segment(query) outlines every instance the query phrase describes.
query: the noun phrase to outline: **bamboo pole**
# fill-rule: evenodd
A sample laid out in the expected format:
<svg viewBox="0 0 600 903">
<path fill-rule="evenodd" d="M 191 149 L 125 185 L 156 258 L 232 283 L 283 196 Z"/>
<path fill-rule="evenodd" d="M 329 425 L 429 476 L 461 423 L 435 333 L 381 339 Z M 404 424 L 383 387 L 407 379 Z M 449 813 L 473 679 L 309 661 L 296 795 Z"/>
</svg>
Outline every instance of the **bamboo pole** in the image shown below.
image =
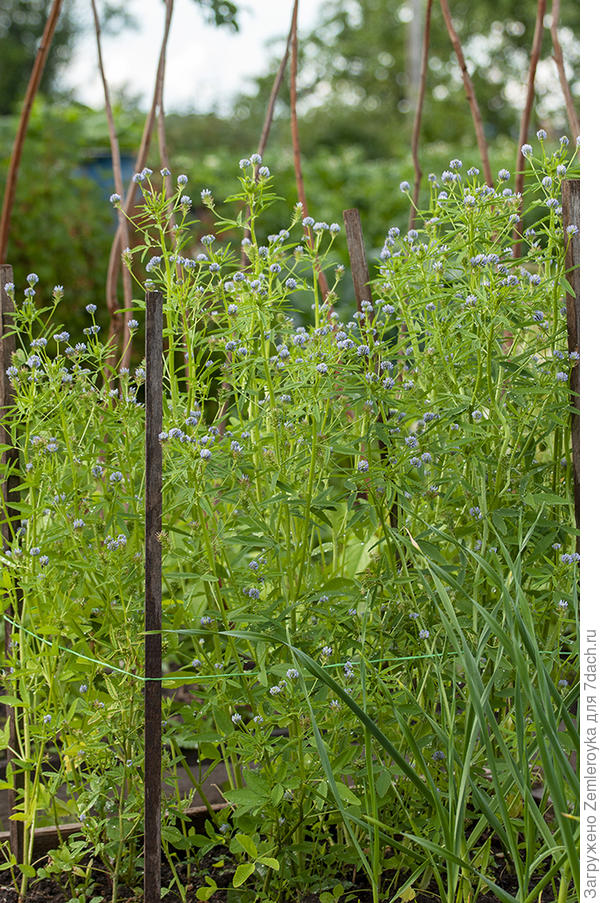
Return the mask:
<svg viewBox="0 0 600 903">
<path fill-rule="evenodd" d="M 115 366 L 118 354 L 118 337 L 121 332 L 123 324 L 123 316 L 118 312 L 117 289 L 120 250 L 120 236 L 118 230 L 114 237 L 110 252 L 108 268 L 106 297 L 110 320 L 108 341 L 114 343 L 108 367 Z M 135 167 L 136 171 L 140 171 L 145 167 L 148 155 L 155 122 L 161 81 L 165 67 L 167 42 L 170 30 L 172 7 L 166 6 L 165 21 L 156 77 L 152 103 L 146 119 Z M 122 203 L 125 216 L 128 220 L 132 218 L 137 187 L 136 183 L 132 182 Z"/>
<path fill-rule="evenodd" d="M 308 216 L 308 208 L 302 171 L 301 154 L 297 115 L 297 79 L 298 57 L 297 22 L 299 0 L 295 0 L 293 8 L 291 28 L 291 61 L 290 84 L 290 103 L 291 125 L 294 165 L 298 197 L 301 203 L 304 217 Z M 316 263 L 318 276 L 318 282 L 324 304 L 329 293 L 329 289 L 326 277 L 317 259 Z M 305 227 L 305 231 L 312 249 L 312 236 L 309 227 Z"/>
<path fill-rule="evenodd" d="M 569 123 L 574 142 L 580 133 L 580 126 L 573 99 L 566 75 L 562 51 L 558 34 L 558 26 L 560 15 L 560 0 L 553 0 L 552 9 L 551 33 L 554 53 L 554 58 L 557 68 L 562 91 L 565 101 Z"/>
<path fill-rule="evenodd" d="M 537 13 L 529 69 L 526 99 L 521 119 L 519 139 L 515 167 L 515 194 L 522 194 L 524 183 L 524 173 L 525 161 L 521 148 L 526 142 L 535 94 L 535 79 L 537 68 L 541 53 L 544 27 L 543 22 L 547 4 L 547 0 L 538 0 Z M 520 217 L 513 232 L 514 243 L 512 252 L 513 258 L 521 257 L 521 234 L 522 223 Z M 519 218 L 521 215 L 523 202 L 519 201 Z"/>
<path fill-rule="evenodd" d="M 461 71 L 467 99 L 471 112 L 483 166 L 485 179 L 489 186 L 493 186 L 493 181 L 489 159 L 487 143 L 485 137 L 481 113 L 475 95 L 473 84 L 468 72 L 460 40 L 453 24 L 449 7 L 448 0 L 439 0 L 448 33 Z"/>
<path fill-rule="evenodd" d="M 103 88 L 106 117 L 108 126 L 115 191 L 123 199 L 124 189 L 122 175 L 120 151 L 109 90 L 104 68 L 101 41 L 101 28 L 95 0 L 91 0 L 91 4 L 94 22 L 99 70 Z M 124 305 L 126 312 L 126 317 L 132 313 L 132 299 L 133 295 L 131 275 L 126 263 L 122 260 L 121 269 L 123 285 Z M 129 246 L 129 235 L 128 222 L 123 209 L 119 205 L 118 212 L 118 218 L 119 226 L 117 235 L 120 236 L 120 247 L 122 253 Z M 131 353 L 130 332 L 126 327 L 123 333 L 123 366 L 128 366 Z M 107 279 L 107 292 L 108 294 L 110 280 Z M 114 304 L 117 304 L 115 295 Z"/>
<path fill-rule="evenodd" d="M 415 174 L 415 179 L 413 197 L 414 206 L 411 205 L 409 217 L 409 230 L 414 227 L 419 196 L 420 184 L 422 176 L 422 172 L 418 155 L 418 149 L 426 85 L 430 38 L 431 13 L 433 0 L 428 0 L 427 5 L 423 39 L 419 85 L 411 144 L 411 150 Z"/>
</svg>

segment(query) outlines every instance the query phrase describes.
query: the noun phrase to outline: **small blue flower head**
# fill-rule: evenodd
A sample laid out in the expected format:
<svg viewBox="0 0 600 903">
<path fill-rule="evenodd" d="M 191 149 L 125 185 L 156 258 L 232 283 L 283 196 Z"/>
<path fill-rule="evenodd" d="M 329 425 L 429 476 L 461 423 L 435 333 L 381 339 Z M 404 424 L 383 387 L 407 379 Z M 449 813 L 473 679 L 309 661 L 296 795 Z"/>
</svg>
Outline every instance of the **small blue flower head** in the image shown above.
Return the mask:
<svg viewBox="0 0 600 903">
<path fill-rule="evenodd" d="M 482 518 L 482 514 L 480 509 L 479 506 L 474 506 L 469 509 L 469 515 L 474 518 L 476 519 L 480 519 Z"/>
<path fill-rule="evenodd" d="M 9 296 L 13 296 L 14 294 L 14 283 L 10 282 L 6 282 L 4 286 L 6 292 Z"/>
<path fill-rule="evenodd" d="M 187 185 L 188 181 L 188 177 L 184 174 L 180 174 L 177 178 L 177 184 L 178 186 L 183 187 Z"/>
<path fill-rule="evenodd" d="M 543 129 L 539 129 L 536 134 L 537 137 L 539 141 L 544 141 L 547 137 L 547 132 Z"/>
<path fill-rule="evenodd" d="M 462 161 L 459 159 L 454 159 L 450 161 L 449 165 L 451 170 L 457 170 L 461 168 L 462 168 Z"/>
<path fill-rule="evenodd" d="M 123 476 L 121 472 L 120 471 L 116 471 L 112 473 L 111 472 L 109 479 L 111 483 L 115 484 L 120 482 L 123 480 Z"/>
<path fill-rule="evenodd" d="M 323 362 L 320 363 L 316 365 L 316 370 L 319 374 L 324 375 L 328 373 L 328 369 L 327 365 Z"/>
<path fill-rule="evenodd" d="M 534 321 L 538 322 L 542 322 L 544 319 L 544 315 L 543 311 L 537 310 L 533 313 L 532 317 Z"/>
<path fill-rule="evenodd" d="M 521 148 L 521 152 L 524 157 L 528 157 L 532 156 L 533 152 L 533 148 L 530 144 L 524 143 Z"/>
<path fill-rule="evenodd" d="M 30 550 L 30 554 L 33 558 L 34 557 L 38 556 L 40 553 L 40 548 L 38 547 L 32 547 Z"/>
<path fill-rule="evenodd" d="M 80 529 L 84 527 L 85 525 L 84 521 L 82 519 L 78 518 L 73 521 L 73 527 L 76 529 Z"/>
<path fill-rule="evenodd" d="M 139 324 L 135 319 L 132 319 L 127 322 L 128 329 L 129 327 L 130 331 L 132 331 L 136 330 L 138 328 Z"/>
<path fill-rule="evenodd" d="M 154 256 L 150 258 L 150 259 L 145 268 L 147 272 L 153 272 L 160 264 L 162 260 L 162 256 Z"/>
<path fill-rule="evenodd" d="M 146 167 L 142 170 L 141 175 L 144 179 L 145 178 L 149 179 L 153 172 L 150 168 Z"/>
<path fill-rule="evenodd" d="M 559 164 L 556 170 L 557 176 L 562 177 L 566 176 L 567 170 L 567 169 L 565 165 L 561 164 Z"/>
<path fill-rule="evenodd" d="M 570 236 L 578 234 L 579 232 L 577 225 L 573 224 L 571 224 L 567 226 L 566 231 L 567 235 L 571 235 Z"/>
<path fill-rule="evenodd" d="M 559 138 L 559 142 L 562 147 L 567 147 L 569 143 L 569 138 L 564 135 Z"/>
<path fill-rule="evenodd" d="M 467 175 L 471 176 L 475 176 L 479 175 L 480 171 L 477 167 L 472 167 L 467 171 Z"/>
<path fill-rule="evenodd" d="M 82 683 L 79 688 L 79 692 L 83 694 L 88 691 L 88 686 L 86 683 Z"/>
<path fill-rule="evenodd" d="M 291 668 L 287 670 L 286 675 L 288 678 L 293 680 L 298 679 L 300 675 L 299 674 L 298 670 L 294 668 Z"/>
<path fill-rule="evenodd" d="M 369 464 L 367 460 L 363 459 L 362 459 L 358 462 L 357 466 L 357 470 L 362 473 L 368 472 L 369 468 Z"/>
<path fill-rule="evenodd" d="M 261 166 L 258 171 L 258 175 L 262 178 L 268 178 L 270 175 L 270 171 L 268 167 L 266 166 Z"/>
<path fill-rule="evenodd" d="M 260 165 L 262 162 L 262 158 L 260 154 L 259 153 L 255 153 L 251 155 L 250 159 L 250 163 L 254 165 Z"/>
<path fill-rule="evenodd" d="M 472 419 L 476 421 L 478 421 L 482 419 L 482 412 L 479 410 L 474 410 L 472 413 Z"/>
<path fill-rule="evenodd" d="M 567 373 L 563 372 L 564 371 L 559 371 L 556 375 L 556 379 L 561 382 L 567 382 L 569 378 Z"/>
<path fill-rule="evenodd" d="M 204 460 L 209 460 L 212 456 L 212 454 L 209 449 L 203 448 L 200 452 L 200 458 Z"/>
<path fill-rule="evenodd" d="M 44 724 L 48 724 L 51 720 L 52 719 L 52 715 L 50 714 L 45 714 L 42 720 Z"/>
<path fill-rule="evenodd" d="M 180 203 L 182 207 L 186 208 L 192 206 L 192 200 L 189 196 L 185 195 L 182 195 L 180 199 Z"/>
<path fill-rule="evenodd" d="M 26 280 L 30 286 L 32 286 L 38 283 L 39 279 L 38 275 L 34 273 L 31 273 L 27 275 Z"/>
<path fill-rule="evenodd" d="M 239 162 L 239 168 L 243 170 L 250 166 L 251 164 L 250 160 L 246 158 L 242 158 Z"/>
<path fill-rule="evenodd" d="M 311 227 L 313 226 L 315 222 L 314 218 L 313 218 L 309 216 L 305 216 L 302 221 L 302 225 L 306 228 L 307 227 Z"/>
<path fill-rule="evenodd" d="M 407 181 L 402 181 L 399 186 L 401 191 L 407 193 L 410 189 L 410 183 Z"/>
<path fill-rule="evenodd" d="M 144 176 L 140 173 L 135 173 L 132 178 L 132 181 L 137 184 L 139 184 L 144 181 Z"/>
<path fill-rule="evenodd" d="M 94 314 L 98 307 L 94 304 L 88 304 L 85 309 L 90 315 Z"/>
<path fill-rule="evenodd" d="M 118 193 L 114 193 L 110 195 L 110 203 L 116 206 L 121 202 L 121 197 Z"/>
<path fill-rule="evenodd" d="M 341 231 L 341 228 L 339 224 L 334 222 L 330 224 L 329 229 L 329 230 L 332 235 L 337 234 Z"/>
<path fill-rule="evenodd" d="M 498 178 L 502 181 L 506 181 L 506 180 L 510 179 L 510 173 L 506 168 L 505 170 L 504 168 L 499 170 L 498 174 Z"/>
<path fill-rule="evenodd" d="M 240 713 L 236 712 L 231 716 L 231 720 L 234 724 L 238 724 L 242 722 L 242 716 Z"/>
<path fill-rule="evenodd" d="M 549 189 L 552 187 L 552 179 L 550 176 L 546 176 L 542 179 L 541 183 L 544 188 Z"/>
<path fill-rule="evenodd" d="M 166 167 L 165 167 L 160 170 L 161 177 L 165 178 L 171 175 L 171 171 Z"/>
<path fill-rule="evenodd" d="M 424 639 L 429 638 L 430 634 L 428 630 L 423 628 L 419 632 L 419 638 Z"/>
<path fill-rule="evenodd" d="M 564 610 L 568 609 L 569 605 L 569 604 L 568 600 L 564 599 L 560 599 L 558 603 L 559 608 Z"/>
</svg>

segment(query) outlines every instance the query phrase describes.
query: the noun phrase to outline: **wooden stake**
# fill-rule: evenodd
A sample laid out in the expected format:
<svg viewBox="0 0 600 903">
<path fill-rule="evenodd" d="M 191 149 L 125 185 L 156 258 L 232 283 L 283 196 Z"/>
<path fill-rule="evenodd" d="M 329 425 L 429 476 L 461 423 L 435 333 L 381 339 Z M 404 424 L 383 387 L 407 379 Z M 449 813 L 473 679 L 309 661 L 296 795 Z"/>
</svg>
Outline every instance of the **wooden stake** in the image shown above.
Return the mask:
<svg viewBox="0 0 600 903">
<path fill-rule="evenodd" d="M 369 281 L 369 275 L 362 229 L 359 210 L 354 207 L 343 212 L 344 221 L 356 302 L 357 312 L 362 312 L 361 304 L 363 300 L 372 303 L 372 296 Z"/>
<path fill-rule="evenodd" d="M 162 641 L 160 632 L 162 627 L 162 568 L 160 534 L 162 527 L 162 450 L 159 437 L 162 427 L 163 362 L 162 354 L 163 332 L 163 298 L 161 292 L 146 292 L 146 377 L 145 386 L 146 424 L 145 447 L 146 471 L 145 577 L 145 704 L 144 739 L 145 748 L 144 795 L 145 804 L 144 821 L 144 903 L 159 903 L 161 886 L 161 714 Z"/>
<path fill-rule="evenodd" d="M 573 235 L 567 233 L 568 226 L 575 225 L 579 231 L 580 219 L 580 181 L 575 179 L 562 181 L 562 201 L 564 234 L 566 249 L 566 277 L 574 294 L 567 292 L 566 297 L 568 340 L 569 353 L 580 352 L 580 241 L 579 232 Z M 571 425 L 573 468 L 573 484 L 575 507 L 576 527 L 580 527 L 580 374 L 578 362 L 571 369 L 570 385 L 572 406 L 577 410 L 571 413 Z"/>
<path fill-rule="evenodd" d="M 5 284 L 13 282 L 12 266 L 0 265 L 0 444 L 9 446 L 2 454 L 2 468 L 6 476 L 2 484 L 2 522 L 0 528 L 3 548 L 9 546 L 15 534 L 15 525 L 19 515 L 16 507 L 19 497 L 17 487 L 19 482 L 18 471 L 19 457 L 18 450 L 13 444 L 8 424 L 8 410 L 13 403 L 14 390 L 6 370 L 11 366 L 13 353 L 15 349 L 15 335 L 11 331 L 13 325 L 14 303 L 5 290 Z M 18 863 L 23 861 L 23 822 L 11 820 L 11 815 L 15 812 L 18 789 L 23 787 L 23 773 L 14 771 L 18 738 L 17 709 L 7 706 L 9 725 L 9 741 L 7 749 L 7 763 L 13 770 L 13 781 L 8 790 L 8 805 L 10 848 Z M 10 618 L 19 617 L 22 605 L 22 593 L 19 584 L 15 588 L 15 607 L 10 601 L 5 614 Z M 9 657 L 12 638 L 12 625 L 5 620 L 5 655 Z M 16 695 L 16 688 L 12 686 L 8 693 Z"/>
</svg>

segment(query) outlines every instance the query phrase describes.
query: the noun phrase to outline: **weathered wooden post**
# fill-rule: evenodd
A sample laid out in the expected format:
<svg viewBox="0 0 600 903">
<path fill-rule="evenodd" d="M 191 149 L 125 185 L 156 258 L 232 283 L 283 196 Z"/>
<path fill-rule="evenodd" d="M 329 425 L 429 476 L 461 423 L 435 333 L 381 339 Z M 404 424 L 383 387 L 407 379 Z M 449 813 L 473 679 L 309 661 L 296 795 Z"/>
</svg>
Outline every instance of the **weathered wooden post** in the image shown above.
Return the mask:
<svg viewBox="0 0 600 903">
<path fill-rule="evenodd" d="M 362 311 L 361 304 L 362 300 L 372 303 L 372 296 L 369 281 L 369 275 L 359 210 L 354 207 L 343 212 L 344 221 L 356 302 L 358 313 Z"/>
<path fill-rule="evenodd" d="M 356 302 L 358 313 L 362 312 L 362 301 L 366 301 L 372 306 L 372 295 L 369 278 L 369 272 L 359 211 L 354 207 L 343 212 L 344 221 Z M 394 496 L 390 509 L 390 524 L 391 528 L 397 528 L 399 511 L 397 496 Z M 388 448 L 380 438 L 378 444 L 385 461 L 388 456 Z M 374 312 L 370 311 L 368 315 L 369 321 L 373 320 Z M 360 497 L 366 498 L 366 493 L 359 493 Z M 382 422 L 381 414 L 378 414 L 378 421 Z"/>
<path fill-rule="evenodd" d="M 162 429 L 163 362 L 162 355 L 163 333 L 163 298 L 161 292 L 146 292 L 145 350 L 146 354 L 145 403 L 146 415 L 145 438 L 146 488 L 145 507 L 145 682 L 144 743 L 144 903 L 159 903 L 161 887 L 161 767 L 162 755 L 161 730 L 162 624 L 162 567 L 160 534 L 162 527 L 162 451 L 159 435 Z"/>
<path fill-rule="evenodd" d="M 13 402 L 13 387 L 7 372 L 12 362 L 12 356 L 15 349 L 15 334 L 11 331 L 13 326 L 14 302 L 5 289 L 6 285 L 13 282 L 13 273 L 11 265 L 0 265 L 0 445 L 9 447 L 0 454 L 5 475 L 2 486 L 3 509 L 0 529 L 3 547 L 9 545 L 13 538 L 18 514 L 16 507 L 18 500 L 18 473 L 19 453 L 12 440 L 7 424 L 8 412 Z M 7 707 L 9 723 L 9 741 L 7 751 L 7 765 L 13 769 L 13 782 L 8 791 L 8 804 L 10 848 L 17 861 L 22 862 L 23 846 L 23 822 L 10 819 L 15 810 L 17 791 L 22 784 L 23 773 L 14 771 L 18 735 L 17 724 L 18 713 L 14 707 Z M 22 597 L 18 584 L 15 588 L 15 610 L 10 602 L 5 614 L 11 619 L 20 613 Z M 12 640 L 12 624 L 5 620 L 5 653 L 8 658 Z"/>
<path fill-rule="evenodd" d="M 580 218 L 580 182 L 574 178 L 562 181 L 562 195 L 563 225 L 566 248 L 566 276 L 573 293 L 567 292 L 566 299 L 568 339 L 569 354 L 580 351 L 580 238 L 579 234 Z M 576 361 L 571 370 L 570 384 L 571 394 L 571 405 L 575 409 L 571 415 L 571 425 L 573 468 L 573 483 L 576 524 L 578 530 L 580 525 L 580 368 Z M 569 226 L 575 226 L 577 231 L 569 230 Z"/>
</svg>

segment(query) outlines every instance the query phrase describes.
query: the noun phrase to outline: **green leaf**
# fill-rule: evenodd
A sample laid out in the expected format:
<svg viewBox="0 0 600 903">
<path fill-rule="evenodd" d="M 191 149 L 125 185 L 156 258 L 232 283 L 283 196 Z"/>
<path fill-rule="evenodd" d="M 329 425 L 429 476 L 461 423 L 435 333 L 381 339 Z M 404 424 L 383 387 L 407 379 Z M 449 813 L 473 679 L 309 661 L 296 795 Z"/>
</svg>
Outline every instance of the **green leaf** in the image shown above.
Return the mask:
<svg viewBox="0 0 600 903">
<path fill-rule="evenodd" d="M 272 857 L 266 856 L 261 856 L 258 860 L 259 862 L 276 871 L 279 871 L 280 867 L 280 864 L 278 860 Z"/>
<path fill-rule="evenodd" d="M 361 806 L 360 800 L 350 789 L 346 784 L 340 781 L 336 781 L 336 784 L 340 798 L 345 802 L 351 805 Z"/>
<path fill-rule="evenodd" d="M 207 876 L 205 880 L 207 881 L 207 886 L 197 889 L 196 894 L 197 899 L 201 901 L 208 901 L 217 889 L 217 885 L 211 877 Z"/>
<path fill-rule="evenodd" d="M 243 850 L 247 853 L 250 858 L 255 859 L 257 856 L 257 849 L 255 844 L 251 837 L 242 833 L 237 833 L 234 838 L 235 843 Z"/>
<path fill-rule="evenodd" d="M 233 881 L 232 882 L 234 887 L 240 887 L 255 871 L 255 863 L 241 863 L 237 868 L 233 877 Z"/>
</svg>

